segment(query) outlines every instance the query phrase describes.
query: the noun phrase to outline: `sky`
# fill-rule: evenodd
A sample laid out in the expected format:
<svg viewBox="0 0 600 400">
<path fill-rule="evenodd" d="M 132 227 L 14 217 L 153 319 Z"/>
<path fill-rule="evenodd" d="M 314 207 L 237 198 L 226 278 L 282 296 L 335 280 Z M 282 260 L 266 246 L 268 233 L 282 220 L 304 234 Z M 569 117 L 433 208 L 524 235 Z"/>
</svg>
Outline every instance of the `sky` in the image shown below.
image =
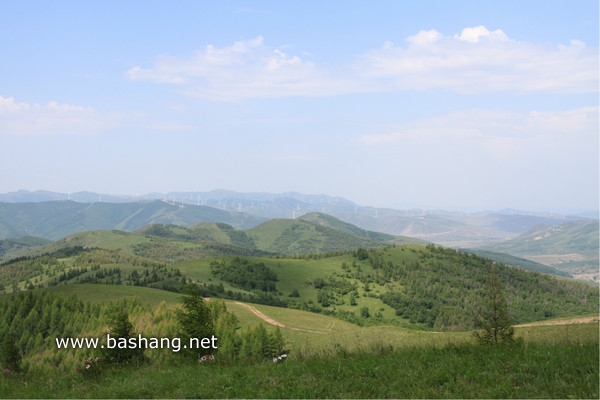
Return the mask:
<svg viewBox="0 0 600 400">
<path fill-rule="evenodd" d="M 0 1 L 0 194 L 16 190 L 89 191 L 118 194 L 226 189 L 242 192 L 295 192 L 340 196 L 362 205 L 399 208 L 420 207 L 465 210 L 498 210 L 507 208 L 542 211 L 597 210 L 599 201 L 599 34 L 597 1 L 301 1 Z"/>
</svg>

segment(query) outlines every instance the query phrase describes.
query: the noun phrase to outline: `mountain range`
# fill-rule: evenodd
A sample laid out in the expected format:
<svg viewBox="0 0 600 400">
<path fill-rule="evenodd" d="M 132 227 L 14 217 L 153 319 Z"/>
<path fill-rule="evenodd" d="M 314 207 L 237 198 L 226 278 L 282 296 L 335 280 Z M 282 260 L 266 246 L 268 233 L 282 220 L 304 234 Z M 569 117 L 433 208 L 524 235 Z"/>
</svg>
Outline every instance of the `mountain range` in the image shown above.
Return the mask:
<svg viewBox="0 0 600 400">
<path fill-rule="evenodd" d="M 222 245 L 238 248 L 226 250 L 238 254 L 247 254 L 252 251 L 292 254 L 334 251 L 342 247 L 371 247 L 383 243 L 430 242 L 450 247 L 467 249 L 489 258 L 525 268 L 528 262 L 535 262 L 532 268 L 539 270 L 540 263 L 585 279 L 598 280 L 598 220 L 571 215 L 521 213 L 515 210 L 502 210 L 497 212 L 463 213 L 434 210 L 398 210 L 360 206 L 346 199 L 322 195 L 305 195 L 293 192 L 281 194 L 245 193 L 219 190 L 210 192 L 184 192 L 138 196 L 111 196 L 88 192 L 66 194 L 42 191 L 31 192 L 25 191 L 0 194 L 0 235 L 0 258 L 5 258 L 51 241 L 56 241 L 80 232 L 103 230 L 115 230 L 143 234 L 162 226 L 177 226 L 181 236 L 207 239 L 218 231 L 201 233 L 200 223 L 214 223 L 226 225 L 217 236 L 229 236 L 229 241 L 209 239 Z M 251 232 L 260 232 L 267 221 L 269 234 L 252 236 Z"/>
<path fill-rule="evenodd" d="M 90 205 L 83 216 L 58 230 L 54 237 L 87 229 L 116 229 L 133 230 L 150 223 L 169 223 L 188 225 L 203 221 L 220 221 L 241 228 L 249 228 L 269 219 L 280 218 L 296 218 L 307 213 L 318 212 L 336 217 L 341 220 L 368 230 L 396 235 L 410 236 L 453 247 L 474 247 L 502 241 L 513 238 L 538 224 L 555 225 L 574 220 L 597 219 L 597 212 L 590 214 L 593 218 L 582 215 L 560 215 L 549 213 L 536 213 L 510 210 L 470 213 L 439 210 L 382 208 L 360 205 L 343 198 L 324 195 L 309 195 L 293 192 L 275 194 L 269 193 L 242 193 L 226 190 L 217 190 L 206 192 L 185 192 L 153 193 L 141 195 L 110 195 L 91 192 L 62 193 L 46 191 L 21 191 L 0 194 L 0 203 L 38 203 L 38 207 L 43 209 L 42 203 L 68 201 Z M 4 220 L 0 212 L 0 238 L 14 237 L 36 231 L 43 232 L 35 235 L 49 238 L 50 231 L 35 225 L 42 225 L 44 221 L 27 221 L 29 214 L 41 213 L 47 215 L 43 210 L 38 211 L 34 205 L 29 205 L 27 211 L 12 207 L 9 212 L 23 213 L 25 220 L 14 223 L 6 214 Z M 123 210 L 139 211 L 139 204 L 153 203 L 160 200 L 164 203 L 183 208 L 187 206 L 206 206 L 219 210 L 210 212 L 193 207 L 177 212 L 175 208 L 147 215 L 145 222 L 138 216 L 131 221 L 123 221 Z M 58 213 L 69 219 L 74 217 L 62 214 L 69 209 L 76 213 L 82 211 L 81 205 L 62 206 Z M 122 204 L 115 207 L 114 213 L 105 211 L 99 204 Z M 99 219 L 94 226 L 93 219 Z"/>
</svg>

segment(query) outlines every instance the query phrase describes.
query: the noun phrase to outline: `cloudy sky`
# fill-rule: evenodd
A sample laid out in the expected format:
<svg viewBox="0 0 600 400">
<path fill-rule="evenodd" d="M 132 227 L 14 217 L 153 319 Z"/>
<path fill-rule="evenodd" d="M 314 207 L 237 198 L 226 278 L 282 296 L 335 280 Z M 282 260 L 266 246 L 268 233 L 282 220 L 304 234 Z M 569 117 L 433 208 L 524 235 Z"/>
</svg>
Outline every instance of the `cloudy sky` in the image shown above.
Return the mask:
<svg viewBox="0 0 600 400">
<path fill-rule="evenodd" d="M 400 207 L 412 206 L 470 210 L 513 208 L 531 210 L 598 209 L 599 194 L 599 34 L 597 1 L 315 1 L 64 1 L 42 2 L 0 0 L 0 192 L 40 189 L 67 192 L 86 190 L 115 194 L 223 189 L 275 193 L 289 191 L 340 196 L 364 205 Z"/>
</svg>

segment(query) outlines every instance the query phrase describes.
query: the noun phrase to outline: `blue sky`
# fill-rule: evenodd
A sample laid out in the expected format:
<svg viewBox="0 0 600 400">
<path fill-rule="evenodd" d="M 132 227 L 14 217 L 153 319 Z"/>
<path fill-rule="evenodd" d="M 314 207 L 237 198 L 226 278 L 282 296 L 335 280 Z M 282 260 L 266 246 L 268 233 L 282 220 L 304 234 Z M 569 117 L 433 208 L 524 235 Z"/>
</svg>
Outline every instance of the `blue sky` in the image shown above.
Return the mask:
<svg viewBox="0 0 600 400">
<path fill-rule="evenodd" d="M 116 194 L 223 189 L 263 192 L 296 192 L 341 196 L 364 205 L 400 207 L 412 206 L 470 210 L 513 208 L 531 210 L 598 209 L 599 196 L 599 107 L 598 1 L 533 1 L 332 1 L 322 2 L 250 1 L 28 2 L 0 1 L 0 192 L 41 189 L 68 192 L 86 190 Z"/>
</svg>

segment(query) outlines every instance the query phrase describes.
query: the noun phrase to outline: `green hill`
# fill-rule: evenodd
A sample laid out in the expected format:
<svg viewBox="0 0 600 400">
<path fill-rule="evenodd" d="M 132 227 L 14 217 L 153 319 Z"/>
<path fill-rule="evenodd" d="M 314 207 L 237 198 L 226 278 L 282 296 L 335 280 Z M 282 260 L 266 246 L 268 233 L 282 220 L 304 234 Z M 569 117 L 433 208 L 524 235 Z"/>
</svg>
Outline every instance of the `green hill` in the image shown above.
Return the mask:
<svg viewBox="0 0 600 400">
<path fill-rule="evenodd" d="M 275 219 L 266 222 L 256 227 L 246 231 L 248 235 L 256 244 L 257 248 L 273 253 L 298 255 L 302 254 L 330 252 L 363 247 L 378 247 L 384 244 L 381 241 L 353 235 L 331 227 L 301 220 Z"/>
<path fill-rule="evenodd" d="M 314 212 L 302 215 L 299 219 L 305 221 L 321 226 L 325 226 L 339 230 L 348 234 L 364 238 L 382 241 L 391 241 L 395 239 L 394 235 L 387 234 L 378 232 L 368 231 L 346 222 L 344 222 L 336 218 L 326 214 Z"/>
<path fill-rule="evenodd" d="M 242 247 L 251 250 L 256 250 L 256 246 L 252 239 L 243 231 L 234 229 L 231 225 L 220 223 L 208 223 L 199 223 L 189 227 L 185 227 L 176 225 L 150 224 L 137 230 L 136 233 L 167 238 L 189 241 L 199 241 L 216 242 L 224 244 Z"/>
<path fill-rule="evenodd" d="M 151 201 L 128 203 L 78 203 L 70 201 L 53 201 L 37 203 L 0 203 L 0 238 L 27 236 L 37 236 L 52 240 L 56 240 L 74 233 L 92 230 L 110 230 L 115 229 L 127 231 L 133 231 L 149 224 L 171 224 L 187 226 L 202 222 L 221 222 L 229 224 L 237 228 L 250 228 L 264 221 L 264 218 L 236 212 L 223 211 L 212 207 L 191 205 L 180 206 L 163 201 Z"/>
<path fill-rule="evenodd" d="M 203 296 L 274 305 L 332 315 L 359 326 L 392 325 L 438 331 L 458 331 L 472 329 L 472 314 L 480 300 L 483 285 L 492 265 L 491 261 L 469 254 L 433 246 L 408 245 L 340 252 L 333 256 L 318 255 L 286 258 L 280 256 L 252 257 L 237 255 L 189 260 L 169 265 L 155 259 L 165 257 L 159 244 L 164 241 L 175 248 L 192 242 L 175 242 L 171 239 L 125 233 L 103 231 L 89 234 L 113 239 L 116 247 L 116 235 L 122 235 L 122 243 L 130 241 L 135 254 L 135 240 L 146 240 L 149 250 L 163 254 L 153 259 L 112 249 L 85 248 L 80 245 L 63 248 L 46 255 L 12 260 L 0 265 L 0 281 L 6 291 L 22 290 L 35 287 L 58 286 L 86 283 L 140 286 L 178 292 L 185 284 L 194 283 Z M 598 312 L 598 288 L 574 281 L 497 264 L 496 269 L 502 281 L 515 324 Z M 290 237 L 284 233 L 288 228 L 301 238 L 304 233 L 316 228 L 313 224 L 295 220 L 276 220 L 274 227 L 266 231 L 274 234 L 272 238 Z M 82 243 L 80 238 L 73 238 L 71 244 Z"/>
<path fill-rule="evenodd" d="M 438 247 L 409 245 L 358 252 L 332 257 L 297 259 L 260 258 L 254 257 L 209 259 L 183 262 L 175 265 L 184 275 L 200 283 L 207 296 L 236 298 L 237 293 L 247 293 L 248 272 L 266 268 L 276 275 L 275 288 L 266 293 L 275 300 L 287 302 L 289 307 L 331 314 L 357 324 L 395 324 L 400 326 L 439 330 L 465 330 L 471 327 L 471 314 L 476 306 L 491 264 L 488 260 L 472 255 Z M 502 280 L 515 322 L 520 323 L 598 312 L 598 289 L 582 283 L 498 264 L 496 268 Z M 215 274 L 213 269 L 233 271 L 237 267 L 238 275 Z M 257 283 L 261 284 L 264 278 L 257 276 Z"/>
</svg>

